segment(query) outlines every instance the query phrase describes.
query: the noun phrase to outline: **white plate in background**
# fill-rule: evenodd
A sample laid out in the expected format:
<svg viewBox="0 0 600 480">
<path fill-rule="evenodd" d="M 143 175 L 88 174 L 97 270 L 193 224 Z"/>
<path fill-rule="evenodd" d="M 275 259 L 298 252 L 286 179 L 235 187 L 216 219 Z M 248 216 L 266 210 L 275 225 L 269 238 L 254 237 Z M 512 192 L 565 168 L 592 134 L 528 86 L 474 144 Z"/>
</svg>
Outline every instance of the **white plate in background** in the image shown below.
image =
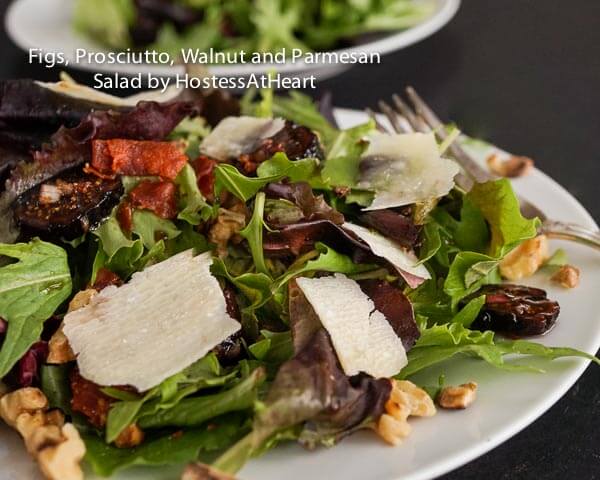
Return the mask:
<svg viewBox="0 0 600 480">
<path fill-rule="evenodd" d="M 460 411 L 440 410 L 433 418 L 411 419 L 412 433 L 399 447 L 390 447 L 371 432 L 361 432 L 346 439 L 334 448 L 309 452 L 294 444 L 280 446 L 261 458 L 250 461 L 238 476 L 244 480 L 303 480 L 426 480 L 434 478 L 462 465 L 485 453 L 529 425 L 550 408 L 578 380 L 590 361 L 571 358 L 559 359 L 552 362 L 541 360 L 534 363 L 547 370 L 546 374 L 508 372 L 496 369 L 477 359 L 454 358 L 418 376 L 419 383 L 436 385 L 439 374 L 445 373 L 447 384 L 458 384 L 473 380 L 479 384 L 477 400 L 468 409 Z M 566 250 L 570 262 L 581 269 L 581 285 L 573 290 L 566 290 L 551 284 L 544 273 L 527 279 L 524 283 L 546 289 L 550 297 L 559 301 L 561 313 L 555 328 L 543 337 L 532 339 L 550 346 L 569 346 L 594 354 L 600 347 L 600 298 L 597 293 L 600 282 L 600 256 L 597 251 L 571 243 L 551 241 L 552 249 L 560 247 Z M 534 170 L 530 175 L 513 180 L 513 184 L 518 194 L 541 206 L 546 214 L 557 220 L 575 222 L 591 228 L 598 228 L 591 216 L 564 188 L 539 170 Z M 26 453 L 20 438 L 6 427 L 0 426 L 0 480 L 36 480 L 41 478 L 34 463 Z M 120 480 L 177 480 L 181 468 L 154 469 L 150 468 L 137 468 L 117 474 L 112 478 Z M 344 128 L 366 120 L 362 112 L 338 109 L 336 116 Z M 482 163 L 492 150 L 479 147 L 471 147 Z M 494 472 L 486 472 L 494 479 Z"/>
<path fill-rule="evenodd" d="M 10 38 L 21 48 L 26 51 L 32 48 L 40 48 L 45 52 L 63 52 L 69 61 L 69 67 L 104 73 L 119 73 L 130 75 L 144 73 L 168 77 L 185 72 L 184 66 L 178 65 L 173 67 L 158 65 L 113 65 L 83 62 L 75 65 L 75 48 L 84 48 L 91 52 L 109 51 L 87 38 L 79 35 L 72 29 L 71 16 L 73 0 L 15 0 L 8 9 L 5 19 L 5 28 Z M 377 39 L 372 39 L 354 47 L 337 50 L 337 52 L 358 52 L 386 54 L 413 44 L 431 35 L 440 29 L 452 19 L 459 7 L 461 0 L 432 0 L 437 4 L 434 13 L 420 24 L 400 32 L 377 35 Z M 337 74 L 347 69 L 350 65 L 317 65 L 300 62 L 283 64 L 246 64 L 213 66 L 209 69 L 214 75 L 226 77 L 242 77 L 254 74 L 264 74 L 274 69 L 280 73 L 301 77 L 313 74 L 320 80 Z"/>
</svg>

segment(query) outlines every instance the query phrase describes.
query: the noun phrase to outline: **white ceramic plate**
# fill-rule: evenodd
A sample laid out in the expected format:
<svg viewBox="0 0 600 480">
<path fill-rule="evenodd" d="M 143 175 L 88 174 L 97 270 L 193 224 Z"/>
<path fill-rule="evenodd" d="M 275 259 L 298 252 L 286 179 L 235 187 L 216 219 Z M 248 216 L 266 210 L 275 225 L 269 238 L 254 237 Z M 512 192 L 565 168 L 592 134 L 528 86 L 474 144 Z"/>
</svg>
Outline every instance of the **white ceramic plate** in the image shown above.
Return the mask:
<svg viewBox="0 0 600 480">
<path fill-rule="evenodd" d="M 345 440 L 335 448 L 308 452 L 295 445 L 281 446 L 260 459 L 251 461 L 240 473 L 240 479 L 249 480 L 292 480 L 316 479 L 341 480 L 421 480 L 433 478 L 460 466 L 493 448 L 530 424 L 553 405 L 573 384 L 583 372 L 589 362 L 579 359 L 560 359 L 553 362 L 534 362 L 547 370 L 547 374 L 509 373 L 495 369 L 478 360 L 463 358 L 449 361 L 439 368 L 433 368 L 417 379 L 425 384 L 436 385 L 439 374 L 444 373 L 449 384 L 457 384 L 472 380 L 479 382 L 478 400 L 465 411 L 441 411 L 433 418 L 412 420 L 413 432 L 400 447 L 388 447 L 371 432 L 362 432 Z M 571 346 L 594 354 L 600 347 L 600 300 L 597 289 L 600 284 L 600 255 L 595 251 L 566 242 L 552 242 L 552 248 L 561 247 L 567 251 L 570 262 L 581 268 L 581 285 L 570 292 L 551 285 L 545 275 L 539 275 L 527 280 L 526 284 L 547 289 L 549 296 L 560 301 L 561 313 L 557 325 L 549 334 L 537 340 L 547 345 Z M 541 206 L 552 218 L 597 228 L 591 216 L 566 190 L 537 169 L 531 175 L 513 181 L 519 194 Z M 33 463 L 25 452 L 19 437 L 5 427 L 0 427 L 0 480 L 32 480 L 40 478 Z M 120 480 L 177 479 L 179 469 L 138 469 L 124 472 L 114 477 Z M 348 127 L 365 120 L 364 115 L 357 111 L 340 110 L 336 113 L 342 126 Z M 474 151 L 482 162 L 490 153 L 489 149 L 478 147 Z"/>
<path fill-rule="evenodd" d="M 32 48 L 40 48 L 45 52 L 63 52 L 72 67 L 99 72 L 128 74 L 149 73 L 160 76 L 172 76 L 185 71 L 182 65 L 173 67 L 154 65 L 112 65 L 93 63 L 74 63 L 75 48 L 84 48 L 90 51 L 106 51 L 104 48 L 76 34 L 71 27 L 72 0 L 15 0 L 8 10 L 5 19 L 5 25 L 9 36 L 18 46 L 27 51 Z M 460 0 L 433 0 L 436 4 L 435 12 L 419 25 L 397 33 L 383 35 L 354 47 L 340 50 L 338 52 L 360 52 L 385 54 L 411 45 L 433 34 L 449 22 L 459 8 Z M 301 76 L 315 74 L 320 80 L 346 70 L 347 65 L 319 65 L 296 62 L 276 65 L 265 64 L 257 65 L 250 64 L 215 66 L 210 69 L 212 73 L 218 76 L 237 77 L 266 73 L 274 69 L 280 73 Z"/>
</svg>

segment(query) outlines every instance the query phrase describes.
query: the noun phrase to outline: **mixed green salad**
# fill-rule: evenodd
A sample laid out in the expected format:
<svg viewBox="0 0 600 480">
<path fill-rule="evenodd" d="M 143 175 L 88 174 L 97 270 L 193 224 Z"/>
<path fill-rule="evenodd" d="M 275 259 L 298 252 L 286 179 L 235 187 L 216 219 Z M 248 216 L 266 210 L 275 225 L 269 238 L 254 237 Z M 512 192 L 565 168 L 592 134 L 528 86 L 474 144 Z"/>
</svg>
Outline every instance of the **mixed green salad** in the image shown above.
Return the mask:
<svg viewBox="0 0 600 480">
<path fill-rule="evenodd" d="M 312 100 L 296 92 L 281 98 L 269 91 L 248 93 L 240 103 L 218 91 L 208 96 L 190 91 L 171 103 L 141 102 L 132 107 L 88 100 L 34 81 L 4 81 L 0 89 L 0 173 L 5 181 L 0 200 L 0 416 L 19 431 L 47 479 L 82 479 L 81 458 L 101 477 L 134 466 L 192 465 L 186 474 L 234 475 L 246 462 L 285 442 L 298 442 L 308 448 L 331 447 L 356 430 L 373 429 L 391 444 L 401 441 L 408 415 L 432 415 L 439 388 L 411 383 L 416 373 L 460 355 L 514 372 L 539 370 L 527 358 L 594 357 L 568 347 L 551 348 L 523 338 L 552 328 L 560 308 L 540 289 L 502 284 L 499 265 L 508 254 L 537 235 L 538 220 L 524 218 L 508 179 L 477 184 L 467 193 L 452 183 L 459 169 L 432 134 L 393 135 L 379 132 L 372 121 L 343 130 L 328 121 Z M 407 398 L 417 399 L 421 409 L 405 410 Z M 515 354 L 524 356 L 519 362 L 504 357 Z M 560 252 L 550 263 L 561 263 Z"/>
<path fill-rule="evenodd" d="M 101 44 L 114 49 L 145 48 L 171 53 L 177 58 L 181 49 L 260 52 L 275 52 L 283 49 L 322 50 L 346 46 L 363 34 L 403 30 L 421 22 L 434 10 L 434 3 L 429 1 L 400 0 L 148 0 L 77 0 L 74 7 L 73 24 L 77 31 Z"/>
</svg>

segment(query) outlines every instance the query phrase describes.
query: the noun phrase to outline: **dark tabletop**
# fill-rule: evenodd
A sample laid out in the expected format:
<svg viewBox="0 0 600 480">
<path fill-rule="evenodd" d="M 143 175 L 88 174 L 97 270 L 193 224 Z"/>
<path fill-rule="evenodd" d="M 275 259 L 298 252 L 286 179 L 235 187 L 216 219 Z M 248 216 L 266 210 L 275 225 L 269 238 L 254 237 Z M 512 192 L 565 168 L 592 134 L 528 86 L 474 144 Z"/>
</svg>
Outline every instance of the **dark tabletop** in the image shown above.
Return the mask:
<svg viewBox="0 0 600 480">
<path fill-rule="evenodd" d="M 466 133 L 490 140 L 512 152 L 528 155 L 535 159 L 536 165 L 556 179 L 581 201 L 596 220 L 600 220 L 599 184 L 600 180 L 600 0 L 464 0 L 461 9 L 451 24 L 432 37 L 400 52 L 383 57 L 382 64 L 356 67 L 341 76 L 320 83 L 314 96 L 330 89 L 338 106 L 356 108 L 375 107 L 378 98 L 386 98 L 408 84 L 414 85 L 443 118 L 454 120 Z M 491 452 L 442 478 L 446 480 L 482 479 L 600 479 L 600 367 L 590 367 L 579 381 L 553 408 L 525 430 Z M 22 77 L 55 80 L 58 72 L 27 64 L 26 55 L 11 44 L 4 33 L 0 33 L 0 79 Z M 71 72 L 80 81 L 91 81 L 88 74 Z M 9 2 L 0 0 L 0 14 Z"/>
</svg>

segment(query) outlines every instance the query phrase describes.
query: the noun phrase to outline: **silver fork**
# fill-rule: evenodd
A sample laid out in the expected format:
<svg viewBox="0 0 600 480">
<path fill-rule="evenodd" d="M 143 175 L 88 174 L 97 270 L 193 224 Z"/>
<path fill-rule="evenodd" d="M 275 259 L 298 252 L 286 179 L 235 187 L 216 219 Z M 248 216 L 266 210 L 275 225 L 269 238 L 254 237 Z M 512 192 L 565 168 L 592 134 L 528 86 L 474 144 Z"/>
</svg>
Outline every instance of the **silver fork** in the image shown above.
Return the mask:
<svg viewBox="0 0 600 480">
<path fill-rule="evenodd" d="M 379 108 L 389 121 L 394 131 L 398 133 L 419 132 L 434 132 L 439 141 L 444 141 L 447 136 L 445 126 L 437 116 L 412 87 L 407 87 L 405 92 L 412 107 L 397 94 L 392 95 L 393 106 L 382 100 L 378 102 Z M 528 218 L 538 217 L 542 222 L 538 232 L 552 238 L 567 240 L 595 248 L 600 250 L 600 231 L 571 223 L 556 221 L 549 218 L 535 205 L 523 198 L 519 198 L 522 214 Z M 480 183 L 499 178 L 479 165 L 457 142 L 452 142 L 448 150 L 453 158 L 457 161 L 464 171 L 457 176 L 456 183 L 466 191 L 470 190 L 474 182 Z M 368 115 L 375 120 L 378 130 L 387 131 L 389 130 L 378 121 L 377 114 L 371 110 L 367 110 Z"/>
</svg>

